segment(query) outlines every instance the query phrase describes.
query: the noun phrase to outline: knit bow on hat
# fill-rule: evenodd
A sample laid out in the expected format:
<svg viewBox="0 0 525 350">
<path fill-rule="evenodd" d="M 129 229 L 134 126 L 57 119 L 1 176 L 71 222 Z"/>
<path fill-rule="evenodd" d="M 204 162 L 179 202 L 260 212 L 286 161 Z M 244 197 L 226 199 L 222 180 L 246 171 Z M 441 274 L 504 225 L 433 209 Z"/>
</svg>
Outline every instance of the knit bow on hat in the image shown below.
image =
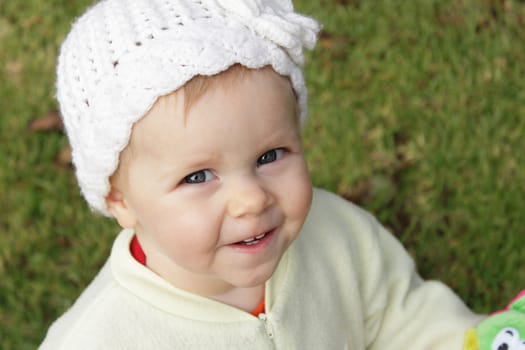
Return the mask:
<svg viewBox="0 0 525 350">
<path fill-rule="evenodd" d="M 318 23 L 311 18 L 293 12 L 293 6 L 291 1 L 283 0 L 216 0 L 216 4 L 225 11 L 229 12 L 236 15 L 238 21 L 245 25 L 262 37 L 264 37 L 285 49 L 288 54 L 295 64 L 302 66 L 304 63 L 303 46 L 311 50 L 315 45 L 320 27 Z"/>
</svg>

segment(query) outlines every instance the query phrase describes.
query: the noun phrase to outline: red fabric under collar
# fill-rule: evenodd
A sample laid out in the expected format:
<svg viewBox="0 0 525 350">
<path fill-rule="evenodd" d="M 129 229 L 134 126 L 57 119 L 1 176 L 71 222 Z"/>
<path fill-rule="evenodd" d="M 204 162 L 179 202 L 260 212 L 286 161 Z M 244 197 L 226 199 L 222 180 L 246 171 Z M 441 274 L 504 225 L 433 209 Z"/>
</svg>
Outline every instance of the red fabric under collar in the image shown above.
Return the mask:
<svg viewBox="0 0 525 350">
<path fill-rule="evenodd" d="M 136 260 L 143 265 L 146 265 L 146 257 L 144 252 L 138 240 L 136 235 L 134 235 L 132 240 L 130 244 L 130 250 L 132 255 L 135 259 Z"/>
</svg>

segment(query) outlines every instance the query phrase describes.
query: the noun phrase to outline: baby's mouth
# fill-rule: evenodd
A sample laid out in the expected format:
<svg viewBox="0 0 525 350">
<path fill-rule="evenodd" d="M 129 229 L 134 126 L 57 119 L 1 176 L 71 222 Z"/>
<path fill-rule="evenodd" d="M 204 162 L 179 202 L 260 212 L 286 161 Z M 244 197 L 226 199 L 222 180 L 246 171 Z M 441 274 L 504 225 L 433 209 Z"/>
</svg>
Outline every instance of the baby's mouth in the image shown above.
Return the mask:
<svg viewBox="0 0 525 350">
<path fill-rule="evenodd" d="M 266 232 L 256 236 L 237 242 L 234 243 L 234 245 L 249 246 L 255 245 L 259 243 L 264 240 L 268 239 L 268 237 L 272 234 L 274 230 L 269 230 L 271 231 L 266 231 Z"/>
<path fill-rule="evenodd" d="M 247 245 L 248 246 L 257 244 L 268 235 L 271 231 L 269 231 L 259 235 L 255 236 L 251 238 L 243 240 L 243 241 L 236 242 L 235 244 Z"/>
</svg>

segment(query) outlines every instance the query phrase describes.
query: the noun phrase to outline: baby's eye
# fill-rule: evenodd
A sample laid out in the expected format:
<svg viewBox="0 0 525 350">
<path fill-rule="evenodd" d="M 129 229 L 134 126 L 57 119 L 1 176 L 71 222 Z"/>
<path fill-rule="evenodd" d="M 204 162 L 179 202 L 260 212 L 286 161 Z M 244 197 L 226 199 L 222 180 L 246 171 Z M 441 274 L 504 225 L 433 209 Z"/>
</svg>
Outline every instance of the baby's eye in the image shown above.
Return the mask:
<svg viewBox="0 0 525 350">
<path fill-rule="evenodd" d="M 278 149 L 273 149 L 266 152 L 258 158 L 257 163 L 258 166 L 276 161 L 282 157 L 284 153 L 284 149 L 280 148 L 276 148 Z"/>
<path fill-rule="evenodd" d="M 201 170 L 196 172 L 195 172 L 187 176 L 183 179 L 183 183 L 189 184 L 193 184 L 202 183 L 208 181 L 210 181 L 214 177 L 213 173 L 209 170 Z"/>
</svg>

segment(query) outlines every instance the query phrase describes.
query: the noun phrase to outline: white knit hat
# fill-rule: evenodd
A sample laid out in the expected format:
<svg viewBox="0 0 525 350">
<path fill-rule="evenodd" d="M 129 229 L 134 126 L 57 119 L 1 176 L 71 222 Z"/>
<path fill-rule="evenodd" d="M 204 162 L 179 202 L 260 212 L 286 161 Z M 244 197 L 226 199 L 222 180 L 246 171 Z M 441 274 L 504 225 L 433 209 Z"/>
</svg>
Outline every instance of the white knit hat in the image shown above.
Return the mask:
<svg viewBox="0 0 525 350">
<path fill-rule="evenodd" d="M 105 201 L 110 188 L 109 178 L 117 168 L 120 153 L 128 144 L 132 127 L 150 108 L 158 98 L 179 88 L 196 75 L 214 75 L 237 63 L 250 68 L 258 68 L 269 65 L 277 72 L 290 78 L 298 99 L 301 121 L 306 119 L 307 94 L 301 68 L 303 64 L 303 47 L 313 48 L 320 28 L 316 20 L 294 13 L 291 0 L 103 0 L 93 6 L 73 24 L 71 31 L 62 45 L 57 68 L 57 97 L 72 150 L 73 161 L 81 190 L 91 208 L 109 216 Z"/>
</svg>

